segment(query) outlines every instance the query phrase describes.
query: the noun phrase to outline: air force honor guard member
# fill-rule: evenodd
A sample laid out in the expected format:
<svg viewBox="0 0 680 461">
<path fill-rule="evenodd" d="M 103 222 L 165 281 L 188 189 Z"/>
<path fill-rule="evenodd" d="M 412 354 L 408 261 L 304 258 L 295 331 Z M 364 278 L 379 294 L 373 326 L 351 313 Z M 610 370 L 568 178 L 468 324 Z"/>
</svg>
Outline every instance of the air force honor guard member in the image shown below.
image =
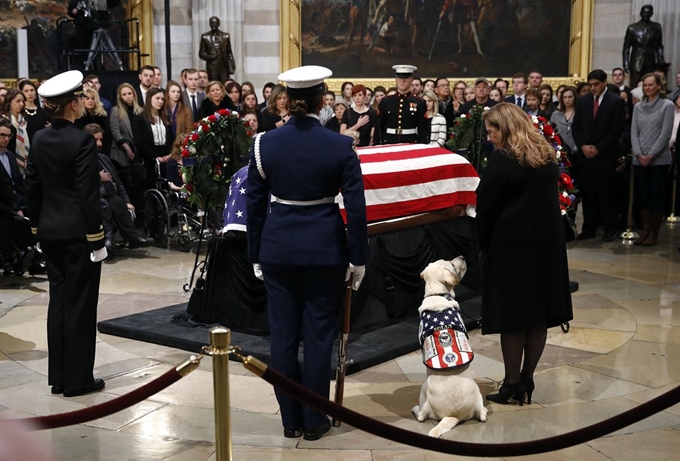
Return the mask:
<svg viewBox="0 0 680 461">
<path fill-rule="evenodd" d="M 73 122 L 84 114 L 81 71 L 70 71 L 55 76 L 40 86 L 38 93 L 45 99 L 44 109 L 53 115 L 52 125 L 35 134 L 28 162 L 26 177 L 28 205 L 32 229 L 43 251 L 47 265 L 50 295 L 47 320 L 48 340 L 48 383 L 52 386 L 51 393 L 71 397 L 101 390 L 105 381 L 93 377 L 95 351 L 97 308 L 101 266 L 101 262 L 107 255 L 99 203 L 99 165 L 95 140 L 93 136 L 76 128 Z"/>
<path fill-rule="evenodd" d="M 418 68 L 410 65 L 395 65 L 397 94 L 392 96 L 387 96 L 382 99 L 379 106 L 382 140 L 384 144 L 409 143 L 429 143 L 430 121 L 425 118 L 426 112 L 426 105 L 425 100 L 412 95 L 410 91 L 414 72 Z"/>
<path fill-rule="evenodd" d="M 279 74 L 278 79 L 286 83 L 292 117 L 282 128 L 256 136 L 252 150 L 248 174 L 250 188 L 247 192 L 247 232 L 250 260 L 254 265 L 255 275 L 264 280 L 268 301 L 268 315 L 271 339 L 271 367 L 323 397 L 329 397 L 330 383 L 329 376 L 333 339 L 337 332 L 343 297 L 343 281 L 354 275 L 353 288 L 357 290 L 364 275 L 368 243 L 363 179 L 359 159 L 352 147 L 352 139 L 330 131 L 320 124 L 318 115 L 323 105 L 324 79 L 332 75 L 331 70 L 318 66 L 304 66 Z M 276 389 L 276 394 L 280 407 L 285 437 L 294 438 L 304 435 L 305 440 L 317 440 L 331 428 L 327 415 L 315 411 Z M 338 192 L 342 192 L 347 218 L 346 231 L 335 198 Z M 301 339 L 304 345 L 304 363 L 301 369 L 298 359 L 298 350 Z"/>
</svg>

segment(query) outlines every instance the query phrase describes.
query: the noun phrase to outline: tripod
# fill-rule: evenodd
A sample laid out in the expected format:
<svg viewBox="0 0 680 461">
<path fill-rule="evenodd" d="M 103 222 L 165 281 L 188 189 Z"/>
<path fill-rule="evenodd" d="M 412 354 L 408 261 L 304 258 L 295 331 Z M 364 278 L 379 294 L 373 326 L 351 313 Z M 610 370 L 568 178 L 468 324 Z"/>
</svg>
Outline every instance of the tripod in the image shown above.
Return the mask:
<svg viewBox="0 0 680 461">
<path fill-rule="evenodd" d="M 99 28 L 94 31 L 87 60 L 85 64 L 85 71 L 89 70 L 92 68 L 95 58 L 100 54 L 107 53 L 118 67 L 120 71 L 124 70 L 122 62 L 114 46 L 110 36 L 106 30 L 102 28 Z"/>
</svg>

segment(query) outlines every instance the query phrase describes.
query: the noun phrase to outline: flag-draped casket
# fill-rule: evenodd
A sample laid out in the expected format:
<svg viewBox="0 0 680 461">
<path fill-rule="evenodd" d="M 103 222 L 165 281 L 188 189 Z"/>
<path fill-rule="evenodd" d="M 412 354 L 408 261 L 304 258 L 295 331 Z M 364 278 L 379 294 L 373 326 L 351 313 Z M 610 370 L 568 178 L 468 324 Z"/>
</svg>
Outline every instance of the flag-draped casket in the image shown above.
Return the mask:
<svg viewBox="0 0 680 461">
<path fill-rule="evenodd" d="M 458 206 L 466 206 L 469 214 L 474 216 L 474 207 L 476 203 L 475 191 L 479 183 L 478 175 L 470 163 L 461 156 L 441 147 L 418 144 L 398 144 L 382 146 L 361 148 L 357 149 L 361 164 L 364 181 L 368 222 L 375 222 Z M 224 230 L 246 230 L 245 199 L 248 187 L 246 166 L 234 175 L 224 211 Z M 342 195 L 338 194 L 336 199 L 344 216 Z"/>
</svg>

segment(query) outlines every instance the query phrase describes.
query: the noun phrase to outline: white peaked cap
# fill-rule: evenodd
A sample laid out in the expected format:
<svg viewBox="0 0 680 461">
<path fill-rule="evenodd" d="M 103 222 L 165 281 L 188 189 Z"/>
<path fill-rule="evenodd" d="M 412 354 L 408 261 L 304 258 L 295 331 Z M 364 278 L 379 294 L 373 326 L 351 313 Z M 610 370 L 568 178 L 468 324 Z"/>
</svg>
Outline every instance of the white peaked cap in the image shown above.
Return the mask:
<svg viewBox="0 0 680 461">
<path fill-rule="evenodd" d="M 278 80 L 286 83 L 287 88 L 292 89 L 313 89 L 323 83 L 325 79 L 332 76 L 332 71 L 329 69 L 321 66 L 309 65 L 291 69 L 278 75 Z"/>
<path fill-rule="evenodd" d="M 38 94 L 45 99 L 53 99 L 66 96 L 82 94 L 82 88 L 83 74 L 77 70 L 72 70 L 57 75 L 51 78 L 41 85 L 38 90 Z"/>
</svg>

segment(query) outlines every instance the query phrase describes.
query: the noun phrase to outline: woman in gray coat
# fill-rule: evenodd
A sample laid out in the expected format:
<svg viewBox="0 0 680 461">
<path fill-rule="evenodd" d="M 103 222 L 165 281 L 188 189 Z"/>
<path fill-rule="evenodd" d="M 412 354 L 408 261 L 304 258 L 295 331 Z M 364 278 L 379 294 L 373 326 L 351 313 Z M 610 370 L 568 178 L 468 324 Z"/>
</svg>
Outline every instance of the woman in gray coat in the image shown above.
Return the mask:
<svg viewBox="0 0 680 461">
<path fill-rule="evenodd" d="M 644 96 L 641 102 L 634 107 L 631 129 L 631 140 L 634 156 L 633 164 L 635 169 L 636 188 L 640 191 L 643 227 L 643 234 L 633 242 L 637 245 L 650 246 L 656 245 L 659 229 L 663 218 L 664 208 L 664 185 L 671 161 L 669 142 L 671 137 L 674 119 L 674 104 L 666 98 L 663 83 L 657 74 L 649 73 L 643 77 L 643 88 Z"/>
</svg>

